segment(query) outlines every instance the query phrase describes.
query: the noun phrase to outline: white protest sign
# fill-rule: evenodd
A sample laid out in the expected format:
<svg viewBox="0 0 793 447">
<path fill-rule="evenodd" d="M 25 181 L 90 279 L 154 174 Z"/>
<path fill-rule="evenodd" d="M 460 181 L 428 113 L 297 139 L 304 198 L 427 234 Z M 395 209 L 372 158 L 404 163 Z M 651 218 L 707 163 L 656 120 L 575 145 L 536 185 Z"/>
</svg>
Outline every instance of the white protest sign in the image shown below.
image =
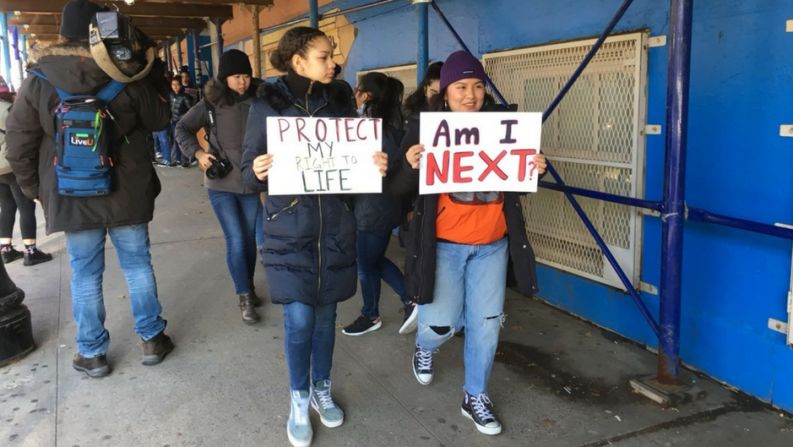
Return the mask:
<svg viewBox="0 0 793 447">
<path fill-rule="evenodd" d="M 382 124 L 380 119 L 366 118 L 266 117 L 268 153 L 273 155 L 273 163 L 268 174 L 268 193 L 274 195 L 334 194 L 341 193 L 382 193 L 382 177 L 371 155 L 382 150 Z"/>
<path fill-rule="evenodd" d="M 425 150 L 420 160 L 420 194 L 432 194 L 450 192 L 474 192 L 497 191 L 536 192 L 539 175 L 533 162 L 534 156 L 539 152 L 541 141 L 542 113 L 524 112 L 423 112 L 420 116 L 420 141 Z"/>
</svg>

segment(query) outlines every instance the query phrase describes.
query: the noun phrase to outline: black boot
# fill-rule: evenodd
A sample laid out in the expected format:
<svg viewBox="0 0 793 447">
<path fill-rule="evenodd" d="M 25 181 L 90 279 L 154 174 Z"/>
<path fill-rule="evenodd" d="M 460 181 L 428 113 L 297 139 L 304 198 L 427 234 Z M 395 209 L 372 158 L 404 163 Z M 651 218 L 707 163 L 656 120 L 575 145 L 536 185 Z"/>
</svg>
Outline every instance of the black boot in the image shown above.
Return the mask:
<svg viewBox="0 0 793 447">
<path fill-rule="evenodd" d="M 239 294 L 239 305 L 241 312 L 243 322 L 247 324 L 254 324 L 260 322 L 260 317 L 256 311 L 254 302 L 250 293 Z"/>
</svg>

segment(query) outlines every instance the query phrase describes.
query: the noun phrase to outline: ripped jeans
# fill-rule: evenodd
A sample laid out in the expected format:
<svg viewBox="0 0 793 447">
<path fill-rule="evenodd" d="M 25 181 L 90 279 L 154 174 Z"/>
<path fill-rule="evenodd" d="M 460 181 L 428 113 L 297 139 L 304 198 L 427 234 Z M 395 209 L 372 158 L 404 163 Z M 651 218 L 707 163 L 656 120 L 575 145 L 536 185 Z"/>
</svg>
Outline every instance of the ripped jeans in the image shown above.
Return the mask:
<svg viewBox="0 0 793 447">
<path fill-rule="evenodd" d="M 465 327 L 464 349 L 465 389 L 469 394 L 476 395 L 487 392 L 487 387 L 498 343 L 499 333 L 504 320 L 503 310 L 505 295 L 508 254 L 508 241 L 506 237 L 493 243 L 484 245 L 469 245 L 441 242 L 437 243 L 434 302 L 419 306 L 418 315 L 417 345 L 426 350 L 435 351 L 445 342 L 450 339 L 461 326 Z"/>
</svg>

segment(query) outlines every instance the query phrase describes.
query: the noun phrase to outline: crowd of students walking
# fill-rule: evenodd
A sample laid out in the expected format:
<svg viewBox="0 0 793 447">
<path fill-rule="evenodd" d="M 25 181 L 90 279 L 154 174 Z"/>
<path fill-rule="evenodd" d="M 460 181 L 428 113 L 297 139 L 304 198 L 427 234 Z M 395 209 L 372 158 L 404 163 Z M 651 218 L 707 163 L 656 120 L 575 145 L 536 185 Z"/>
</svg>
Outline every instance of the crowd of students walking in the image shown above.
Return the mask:
<svg viewBox="0 0 793 447">
<path fill-rule="evenodd" d="M 420 386 L 431 385 L 435 373 L 434 352 L 465 327 L 463 355 L 465 372 L 460 409 L 480 433 L 496 435 L 502 428 L 487 390 L 504 315 L 503 309 L 508 265 L 522 273 L 516 276 L 518 291 L 531 295 L 536 290 L 533 253 L 524 231 L 523 210 L 517 193 L 501 192 L 418 195 L 418 167 L 424 149 L 418 138 L 422 111 L 479 112 L 502 109 L 485 92 L 485 72 L 478 59 L 462 51 L 429 66 L 419 87 L 403 101 L 403 84 L 382 73 L 369 73 L 359 79 L 354 90 L 338 79 L 330 39 L 318 29 L 297 26 L 284 33 L 271 57 L 272 66 L 286 74 L 268 83 L 253 78 L 248 56 L 232 49 L 222 55 L 217 76 L 206 84 L 202 100 L 185 95 L 180 78 L 163 86 L 162 71 L 124 87 L 130 92 L 109 104 L 121 131 L 114 133 L 116 189 L 110 195 L 85 199 L 57 195 L 50 161 L 54 150 L 50 103 L 56 87 L 75 93 L 93 92 L 108 80 L 96 65 L 84 62 L 87 22 L 101 8 L 85 0 L 71 0 L 64 9 L 61 42 L 32 62 L 49 77 L 27 77 L 20 89 L 21 104 L 11 108 L 7 125 L 7 158 L 25 196 L 43 202 L 49 232 L 64 231 L 72 269 L 71 288 L 78 347 L 72 366 L 92 377 L 104 377 L 112 371 L 107 358 L 109 342 L 101 287 L 106 234 L 110 234 L 128 284 L 136 332 L 143 340 L 143 364 L 159 364 L 176 347 L 166 334 L 150 257 L 148 230 L 160 184 L 145 148 L 154 132 L 166 166 L 194 158 L 204 173 L 204 185 L 225 240 L 227 266 L 243 322 L 253 324 L 261 320 L 262 299 L 252 286 L 258 247 L 268 287 L 262 295 L 282 306 L 285 354 L 291 403 L 286 435 L 294 446 L 309 446 L 314 435 L 308 412 L 314 408 L 325 427 L 342 426 L 346 415 L 332 394 L 332 370 L 338 303 L 353 297 L 360 281 L 362 305 L 359 317 L 342 328 L 343 335 L 360 336 L 382 328 L 379 304 L 383 280 L 395 292 L 404 310 L 398 333 L 416 332 L 411 370 Z M 273 155 L 268 152 L 265 120 L 272 116 L 359 117 L 381 118 L 383 125 L 382 147 L 372 148 L 371 161 L 383 177 L 383 194 L 266 196 Z M 385 256 L 395 227 L 406 248 L 405 272 Z M 203 150 L 195 134 L 204 128 L 209 149 Z M 546 169 L 543 155 L 533 160 L 541 174 Z M 69 73 L 82 73 L 76 80 Z"/>
</svg>

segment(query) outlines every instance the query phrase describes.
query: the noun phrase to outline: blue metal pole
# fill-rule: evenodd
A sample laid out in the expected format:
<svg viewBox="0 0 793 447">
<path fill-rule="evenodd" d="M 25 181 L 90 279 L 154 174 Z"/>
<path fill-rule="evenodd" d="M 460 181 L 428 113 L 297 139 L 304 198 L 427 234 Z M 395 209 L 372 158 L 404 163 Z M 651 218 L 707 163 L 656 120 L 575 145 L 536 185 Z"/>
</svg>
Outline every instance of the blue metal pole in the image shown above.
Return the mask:
<svg viewBox="0 0 793 447">
<path fill-rule="evenodd" d="M 177 37 L 176 40 L 176 60 L 177 66 L 176 71 L 178 72 L 181 68 L 183 64 L 183 57 L 181 49 L 181 37 Z"/>
<path fill-rule="evenodd" d="M 660 320 L 661 332 L 658 369 L 658 381 L 664 384 L 677 384 L 679 372 L 679 349 L 683 230 L 685 215 L 685 163 L 686 159 L 691 43 L 692 11 L 693 0 L 671 0 L 670 13 L 670 30 L 671 42 L 669 50 L 666 120 L 667 126 L 665 161 L 665 180 L 664 193 L 665 213 L 662 220 L 662 230 L 660 300 Z"/>
<path fill-rule="evenodd" d="M 203 69 L 201 57 L 200 38 L 200 31 L 194 30 L 191 34 L 193 42 L 195 73 L 196 85 L 200 92 L 201 90 L 201 86 L 203 83 Z"/>
<path fill-rule="evenodd" d="M 319 28 L 319 19 L 318 0 L 309 0 L 309 10 L 310 26 L 314 28 Z"/>
<path fill-rule="evenodd" d="M 3 11 L 0 11 L 0 37 L 2 41 L 3 77 L 7 83 L 11 84 L 10 74 L 11 76 L 11 65 L 9 45 L 9 39 L 7 13 Z"/>
<path fill-rule="evenodd" d="M 426 2 L 420 2 L 416 1 L 416 6 L 418 21 L 417 50 L 417 58 L 416 81 L 417 85 L 421 83 L 428 64 L 429 55 L 428 40 L 428 6 Z"/>
<path fill-rule="evenodd" d="M 641 298 L 639 293 L 633 285 L 588 217 L 574 196 L 569 192 L 564 192 L 565 196 L 615 271 L 620 280 L 625 287 L 641 314 L 645 319 L 657 337 L 661 337 L 660 327 Z M 607 36 L 634 0 L 625 0 L 622 6 L 596 42 L 590 52 L 596 52 Z M 432 4 L 433 8 L 464 50 L 473 54 L 434 1 Z M 486 80 L 492 91 L 498 98 L 502 104 L 509 104 L 492 81 L 488 76 Z M 549 162 L 547 166 L 548 171 L 559 186 L 566 186 L 562 179 Z M 561 101 L 566 91 L 558 94 L 555 102 Z M 591 57 L 581 62 L 583 67 L 590 61 Z M 572 84 L 577 77 L 576 73 L 568 83 Z M 546 111 L 543 115 L 543 122 L 549 115 Z M 582 73 L 583 68 L 579 67 Z"/>
<path fill-rule="evenodd" d="M 555 98 L 543 114 L 543 122 L 550 116 L 588 65 L 621 18 L 633 2 L 633 0 L 625 0 L 587 54 L 579 66 L 559 92 Z"/>
<path fill-rule="evenodd" d="M 793 239 L 793 230 L 784 227 L 766 224 L 753 221 L 726 216 L 710 212 L 703 209 L 688 207 L 686 210 L 687 218 L 690 220 L 730 227 L 788 239 Z"/>
<path fill-rule="evenodd" d="M 659 202 L 640 199 L 630 197 L 611 194 L 580 188 L 574 187 L 567 185 L 560 185 L 556 183 L 544 181 L 540 181 L 538 186 L 562 192 L 568 192 L 572 194 L 620 204 L 649 209 L 659 212 L 663 212 L 663 203 Z"/>
<path fill-rule="evenodd" d="M 187 36 L 187 48 L 188 68 L 191 78 L 197 83 L 201 82 L 196 79 L 196 69 L 195 50 L 196 44 L 193 32 L 188 32 L 186 38 Z"/>
</svg>

